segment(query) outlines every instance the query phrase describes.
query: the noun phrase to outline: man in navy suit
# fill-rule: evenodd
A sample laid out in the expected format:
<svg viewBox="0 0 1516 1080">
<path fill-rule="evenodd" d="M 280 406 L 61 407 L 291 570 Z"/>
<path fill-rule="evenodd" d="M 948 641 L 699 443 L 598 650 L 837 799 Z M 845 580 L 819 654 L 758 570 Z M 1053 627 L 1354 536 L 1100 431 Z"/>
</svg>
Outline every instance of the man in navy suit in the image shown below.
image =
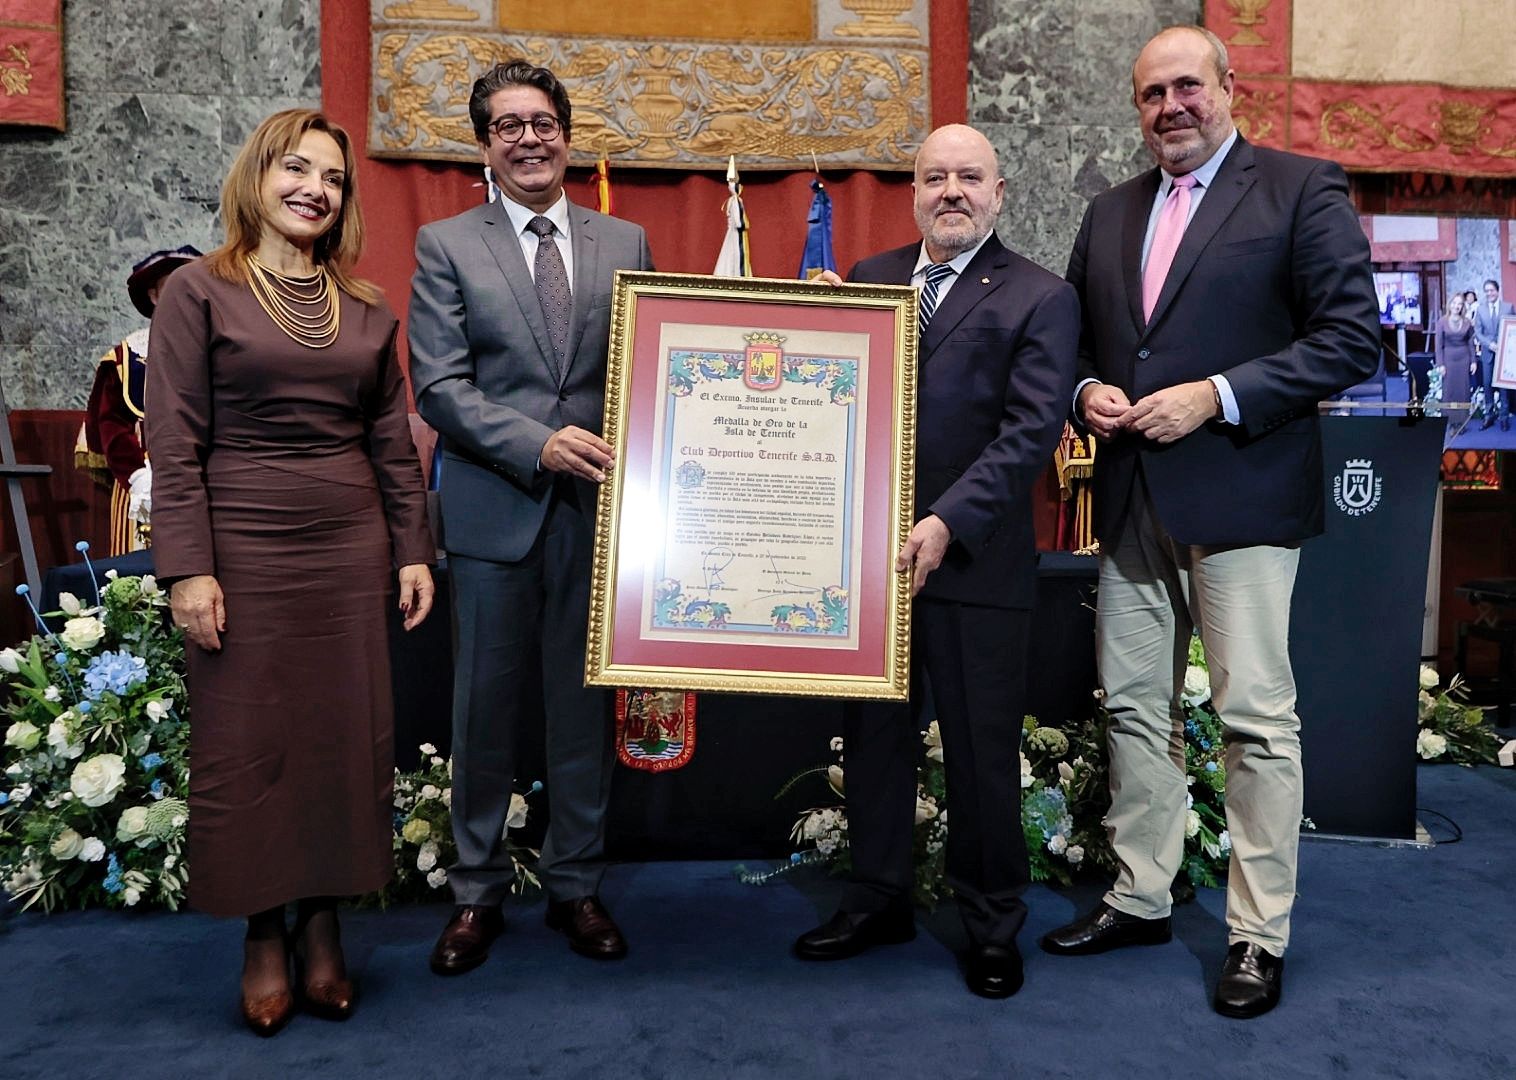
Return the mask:
<svg viewBox="0 0 1516 1080">
<path fill-rule="evenodd" d="M 1104 443 L 1094 481 L 1096 531 L 1102 546 L 1097 617 L 1097 657 L 1109 720 L 1112 804 L 1107 820 L 1119 868 L 1115 884 L 1092 913 L 1042 939 L 1052 954 L 1074 954 L 1169 941 L 1170 889 L 1184 854 L 1186 798 L 1180 694 L 1192 630 L 1198 627 L 1210 665 L 1214 703 L 1227 731 L 1227 813 L 1231 844 L 1228 901 L 1229 949 L 1213 1004 L 1236 1018 L 1259 1015 L 1278 1003 L 1294 891 L 1302 787 L 1295 689 L 1288 654 L 1289 609 L 1301 542 L 1324 529 L 1323 455 L 1315 405 L 1375 371 L 1379 350 L 1378 310 L 1365 239 L 1349 199 L 1343 170 L 1329 162 L 1253 147 L 1236 132 L 1230 113 L 1234 78 L 1221 40 L 1197 27 L 1172 27 L 1148 41 L 1133 67 L 1133 92 L 1144 137 L 1158 167 L 1095 198 L 1087 209 L 1067 271 L 1084 304 L 1075 415 Z"/>
<path fill-rule="evenodd" d="M 947 844 L 947 873 L 972 945 L 965 969 L 970 990 L 985 997 L 1009 997 L 1022 985 L 1022 962 L 1014 939 L 1024 921 L 1028 863 L 1020 821 L 1019 755 L 1029 614 L 1034 595 L 1036 558 L 1030 499 L 1060 434 L 1072 389 L 1079 322 L 1077 301 L 1070 285 L 1003 247 L 993 232 L 1005 189 L 994 150 L 979 131 L 953 124 L 929 135 L 915 162 L 915 216 L 924 240 L 859 262 L 850 275 L 854 282 L 922 285 L 917 410 L 916 523 L 898 555 L 895 569 L 913 574 L 912 703 L 922 704 L 924 673 L 941 731 L 952 815 Z M 872 946 L 914 938 L 912 844 L 920 738 L 919 712 L 902 703 L 853 703 L 845 710 L 844 741 L 852 877 L 836 915 L 795 942 L 796 955 L 810 960 L 843 959 Z"/>
</svg>

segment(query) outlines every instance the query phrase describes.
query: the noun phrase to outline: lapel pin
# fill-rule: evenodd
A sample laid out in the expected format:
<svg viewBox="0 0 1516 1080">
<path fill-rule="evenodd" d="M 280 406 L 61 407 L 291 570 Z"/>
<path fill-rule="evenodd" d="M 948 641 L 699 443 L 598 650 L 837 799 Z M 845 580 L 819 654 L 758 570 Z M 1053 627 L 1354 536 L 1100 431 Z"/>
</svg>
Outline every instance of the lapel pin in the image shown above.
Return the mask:
<svg viewBox="0 0 1516 1080">
<path fill-rule="evenodd" d="M 984 277 L 981 279 L 981 283 L 986 285 L 990 284 L 990 280 L 988 277 Z"/>
</svg>

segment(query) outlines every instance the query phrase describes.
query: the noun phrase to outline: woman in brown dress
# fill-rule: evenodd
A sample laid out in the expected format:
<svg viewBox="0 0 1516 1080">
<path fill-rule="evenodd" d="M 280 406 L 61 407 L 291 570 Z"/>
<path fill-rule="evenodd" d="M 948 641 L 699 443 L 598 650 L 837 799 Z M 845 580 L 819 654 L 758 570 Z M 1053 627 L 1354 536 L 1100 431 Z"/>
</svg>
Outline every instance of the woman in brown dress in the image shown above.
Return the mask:
<svg viewBox="0 0 1516 1080">
<path fill-rule="evenodd" d="M 397 321 L 372 285 L 351 275 L 364 238 L 346 132 L 311 110 L 289 110 L 265 119 L 241 150 L 222 188 L 226 244 L 169 279 L 151 328 L 149 453 L 154 464 L 154 560 L 159 576 L 170 582 L 173 617 L 185 630 L 191 713 L 189 828 L 189 903 L 207 913 L 248 918 L 241 989 L 244 1018 L 263 1035 L 280 1030 L 298 1004 L 314 1014 L 342 1020 L 354 1001 L 342 956 L 334 897 L 380 889 L 392 875 L 392 708 L 386 616 L 398 565 L 399 603 L 407 630 L 420 623 L 431 607 L 433 544 L 425 522 L 424 494 L 396 352 Z M 286 931 L 285 904 L 299 901 L 294 928 Z"/>
<path fill-rule="evenodd" d="M 1478 370 L 1474 350 L 1474 332 L 1472 320 L 1466 312 L 1463 293 L 1452 293 L 1445 306 L 1445 315 L 1436 324 L 1435 363 L 1443 369 L 1441 401 L 1445 403 L 1467 403 L 1470 399 L 1473 373 Z"/>
</svg>

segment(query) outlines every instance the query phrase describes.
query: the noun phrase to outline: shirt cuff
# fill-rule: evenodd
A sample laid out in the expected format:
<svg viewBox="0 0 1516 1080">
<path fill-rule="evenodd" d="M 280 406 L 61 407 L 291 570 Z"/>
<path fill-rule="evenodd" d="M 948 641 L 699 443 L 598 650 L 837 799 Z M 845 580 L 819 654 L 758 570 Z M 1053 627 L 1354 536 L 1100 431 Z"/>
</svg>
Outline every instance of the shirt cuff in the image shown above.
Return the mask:
<svg viewBox="0 0 1516 1080">
<path fill-rule="evenodd" d="M 1215 387 L 1220 398 L 1222 406 L 1222 418 L 1227 423 L 1235 425 L 1240 424 L 1240 410 L 1233 390 L 1224 375 L 1213 375 L 1208 379 Z"/>
<path fill-rule="evenodd" d="M 1070 413 L 1076 425 L 1084 428 L 1084 422 L 1078 407 L 1078 402 L 1083 389 L 1090 384 L 1098 384 L 1102 380 L 1090 377 L 1082 380 L 1076 385 L 1072 398 Z"/>
</svg>

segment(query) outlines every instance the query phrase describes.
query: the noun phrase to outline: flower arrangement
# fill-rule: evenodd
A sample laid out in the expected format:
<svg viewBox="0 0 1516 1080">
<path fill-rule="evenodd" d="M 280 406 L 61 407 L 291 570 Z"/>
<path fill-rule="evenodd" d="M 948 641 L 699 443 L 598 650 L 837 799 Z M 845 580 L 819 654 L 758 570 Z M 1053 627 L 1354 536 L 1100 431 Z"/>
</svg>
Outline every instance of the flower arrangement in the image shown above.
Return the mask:
<svg viewBox="0 0 1516 1080">
<path fill-rule="evenodd" d="M 1445 688 L 1440 688 L 1440 679 L 1435 669 L 1428 665 L 1421 665 L 1419 673 L 1417 754 L 1424 761 L 1454 763 L 1467 766 L 1496 763 L 1502 740 L 1485 721 L 1483 710 L 1467 703 L 1467 686 L 1456 674 Z"/>
<path fill-rule="evenodd" d="M 1104 822 L 1110 803 L 1105 711 L 1094 708 L 1090 717 L 1063 728 L 1042 725 L 1031 715 L 1024 718 L 1021 756 L 1022 822 L 1033 880 L 1070 884 L 1079 874 L 1109 878 L 1117 867 Z M 1183 696 L 1187 794 L 1185 853 L 1175 892 L 1182 899 L 1193 895 L 1194 886 L 1216 886 L 1225 875 L 1231 846 L 1225 823 L 1225 768 L 1221 721 L 1211 704 L 1209 676 L 1198 637 L 1192 640 Z M 918 797 L 914 840 L 915 872 L 913 900 L 929 909 L 951 893 L 944 879 L 948 818 L 942 745 L 936 720 L 923 735 L 926 751 L 918 768 Z M 748 884 L 764 884 L 803 866 L 822 865 L 839 874 L 850 870 L 845 804 L 809 808 L 800 814 L 790 835 L 798 850 L 781 867 L 761 872 L 737 866 L 738 877 Z M 830 746 L 838 762 L 797 774 L 775 796 L 782 797 L 808 776 L 823 775 L 834 797 L 846 797 L 842 739 L 834 738 Z"/>
<path fill-rule="evenodd" d="M 456 861 L 458 854 L 450 819 L 453 759 L 441 757 L 433 744 L 423 742 L 420 746 L 421 760 L 416 770 L 404 773 L 397 769 L 394 787 L 393 848 L 397 865 L 394 879 L 375 899 L 381 905 L 399 901 L 431 900 L 446 896 L 447 866 Z M 540 851 L 522 846 L 509 839 L 510 831 L 525 826 L 529 809 L 526 796 L 512 792 L 504 838 L 517 875 L 509 890 L 516 895 L 525 895 L 541 889 L 535 870 Z M 532 784 L 531 793 L 541 790 L 540 782 Z"/>
<path fill-rule="evenodd" d="M 188 872 L 183 853 L 186 819 L 188 722 L 179 703 L 184 701 L 182 633 L 165 617 L 168 600 L 152 576 L 119 578 L 112 570 L 90 606 L 68 592 L 59 597 L 61 610 L 47 617 L 63 628 L 55 632 L 38 616 L 39 633 L 18 648 L 0 649 L 0 666 L 7 692 L 0 798 L 0 884 L 19 904 L 50 911 L 59 907 L 162 905 L 174 910 L 182 901 Z"/>
</svg>

